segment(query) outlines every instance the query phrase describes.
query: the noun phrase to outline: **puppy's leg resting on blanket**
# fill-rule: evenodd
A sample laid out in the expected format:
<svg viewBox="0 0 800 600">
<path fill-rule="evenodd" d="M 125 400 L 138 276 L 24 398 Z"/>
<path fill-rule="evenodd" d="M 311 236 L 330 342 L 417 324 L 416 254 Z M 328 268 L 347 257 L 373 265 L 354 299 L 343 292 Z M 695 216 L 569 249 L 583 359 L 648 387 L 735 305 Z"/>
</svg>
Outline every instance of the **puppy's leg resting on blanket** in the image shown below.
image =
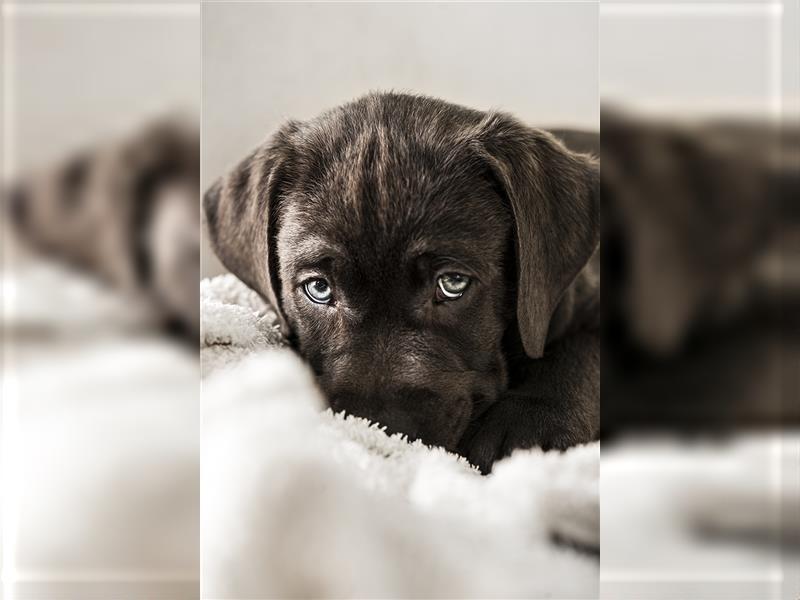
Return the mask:
<svg viewBox="0 0 800 600">
<path fill-rule="evenodd" d="M 574 333 L 552 344 L 543 357 L 525 364 L 523 383 L 507 392 L 471 423 L 460 444 L 460 452 L 485 473 L 490 472 L 493 463 L 519 448 L 563 449 L 596 439 L 599 432 L 600 384 L 600 337 L 597 331 Z"/>
</svg>

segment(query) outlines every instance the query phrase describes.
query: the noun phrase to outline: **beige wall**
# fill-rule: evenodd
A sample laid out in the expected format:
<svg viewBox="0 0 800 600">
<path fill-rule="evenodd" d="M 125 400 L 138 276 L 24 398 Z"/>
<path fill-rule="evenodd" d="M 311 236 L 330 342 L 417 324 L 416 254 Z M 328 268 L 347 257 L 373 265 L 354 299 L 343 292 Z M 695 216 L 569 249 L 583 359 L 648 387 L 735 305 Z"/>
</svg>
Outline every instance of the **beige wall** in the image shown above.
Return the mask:
<svg viewBox="0 0 800 600">
<path fill-rule="evenodd" d="M 43 166 L 87 145 L 137 129 L 149 117 L 177 109 L 199 116 L 201 63 L 199 51 L 200 29 L 200 8 L 187 3 L 129 6 L 80 3 L 42 4 L 35 2 L 22 2 L 6 7 L 3 16 L 8 37 L 4 66 L 9 87 L 10 112 L 6 115 L 9 168 L 11 172 Z"/>
</svg>

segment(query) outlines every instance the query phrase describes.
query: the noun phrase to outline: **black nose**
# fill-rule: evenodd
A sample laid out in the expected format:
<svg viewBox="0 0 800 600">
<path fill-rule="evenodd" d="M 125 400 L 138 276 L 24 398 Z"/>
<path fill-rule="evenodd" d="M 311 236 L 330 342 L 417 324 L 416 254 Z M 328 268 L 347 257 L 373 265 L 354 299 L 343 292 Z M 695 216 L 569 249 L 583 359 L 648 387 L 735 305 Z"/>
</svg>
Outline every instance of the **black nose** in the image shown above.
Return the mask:
<svg viewBox="0 0 800 600">
<path fill-rule="evenodd" d="M 385 428 L 388 434 L 401 433 L 416 440 L 417 430 L 412 416 L 403 409 L 401 400 L 396 397 L 390 399 L 385 395 L 377 393 L 374 397 L 350 392 L 333 394 L 329 399 L 332 408 L 337 411 L 343 411 L 350 415 L 363 418 L 371 422 L 376 423 Z"/>
<path fill-rule="evenodd" d="M 431 423 L 435 406 L 440 405 L 435 394 L 427 390 L 417 389 L 402 388 L 394 390 L 388 389 L 371 394 L 349 391 L 339 392 L 328 396 L 332 409 L 363 418 L 385 427 L 387 434 L 402 433 L 412 440 L 426 438 L 425 426 Z"/>
</svg>

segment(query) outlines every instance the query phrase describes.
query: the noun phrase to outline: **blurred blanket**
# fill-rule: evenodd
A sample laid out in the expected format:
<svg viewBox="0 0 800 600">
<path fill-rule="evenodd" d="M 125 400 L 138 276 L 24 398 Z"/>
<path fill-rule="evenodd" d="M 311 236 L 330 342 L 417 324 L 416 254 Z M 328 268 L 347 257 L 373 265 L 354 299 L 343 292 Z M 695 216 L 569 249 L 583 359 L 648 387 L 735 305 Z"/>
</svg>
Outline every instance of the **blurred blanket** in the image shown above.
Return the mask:
<svg viewBox="0 0 800 600">
<path fill-rule="evenodd" d="M 199 459 L 198 362 L 196 353 L 163 337 L 142 305 L 71 269 L 23 254 L 19 249 L 4 256 L 2 280 L 3 320 L 3 455 L 0 493 L 4 512 L 3 560 L 6 591 L 18 598 L 117 598 L 197 598 L 199 589 Z"/>
<path fill-rule="evenodd" d="M 496 465 L 492 474 L 484 478 L 463 459 L 443 450 L 385 434 L 377 425 L 327 410 L 309 369 L 281 340 L 274 312 L 238 280 L 227 274 L 201 283 L 203 388 L 202 525 L 203 597 L 303 597 L 326 598 L 357 597 L 546 597 L 585 598 L 597 596 L 599 568 L 595 550 L 599 542 L 599 444 L 578 447 L 566 452 L 520 451 Z"/>
</svg>

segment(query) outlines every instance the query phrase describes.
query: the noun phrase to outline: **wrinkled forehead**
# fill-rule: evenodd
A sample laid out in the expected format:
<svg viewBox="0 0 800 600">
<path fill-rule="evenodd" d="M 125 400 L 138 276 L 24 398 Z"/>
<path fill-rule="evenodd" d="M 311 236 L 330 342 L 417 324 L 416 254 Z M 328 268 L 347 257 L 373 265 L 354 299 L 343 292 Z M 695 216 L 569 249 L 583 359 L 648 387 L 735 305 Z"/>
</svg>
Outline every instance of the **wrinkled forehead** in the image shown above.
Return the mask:
<svg viewBox="0 0 800 600">
<path fill-rule="evenodd" d="M 500 269 L 509 238 L 510 227 L 502 220 L 493 221 L 486 219 L 465 220 L 455 211 L 451 222 L 417 220 L 400 223 L 390 228 L 373 230 L 356 227 L 342 218 L 331 220 L 311 210 L 299 210 L 296 203 L 292 203 L 281 216 L 278 240 L 281 256 L 288 257 L 297 268 L 318 266 L 330 262 L 344 261 L 358 268 L 391 271 L 420 259 L 438 260 L 461 265 L 468 271 L 490 273 Z"/>
<path fill-rule="evenodd" d="M 282 245 L 300 258 L 313 259 L 314 255 L 337 252 L 353 260 L 371 264 L 382 261 L 390 264 L 420 256 L 448 257 L 467 262 L 475 270 L 495 267 L 505 251 L 511 223 L 510 211 L 478 162 L 470 159 L 467 153 L 408 144 L 407 139 L 394 144 L 391 137 L 380 141 L 373 136 L 333 155 L 282 201 L 280 221 Z"/>
</svg>

